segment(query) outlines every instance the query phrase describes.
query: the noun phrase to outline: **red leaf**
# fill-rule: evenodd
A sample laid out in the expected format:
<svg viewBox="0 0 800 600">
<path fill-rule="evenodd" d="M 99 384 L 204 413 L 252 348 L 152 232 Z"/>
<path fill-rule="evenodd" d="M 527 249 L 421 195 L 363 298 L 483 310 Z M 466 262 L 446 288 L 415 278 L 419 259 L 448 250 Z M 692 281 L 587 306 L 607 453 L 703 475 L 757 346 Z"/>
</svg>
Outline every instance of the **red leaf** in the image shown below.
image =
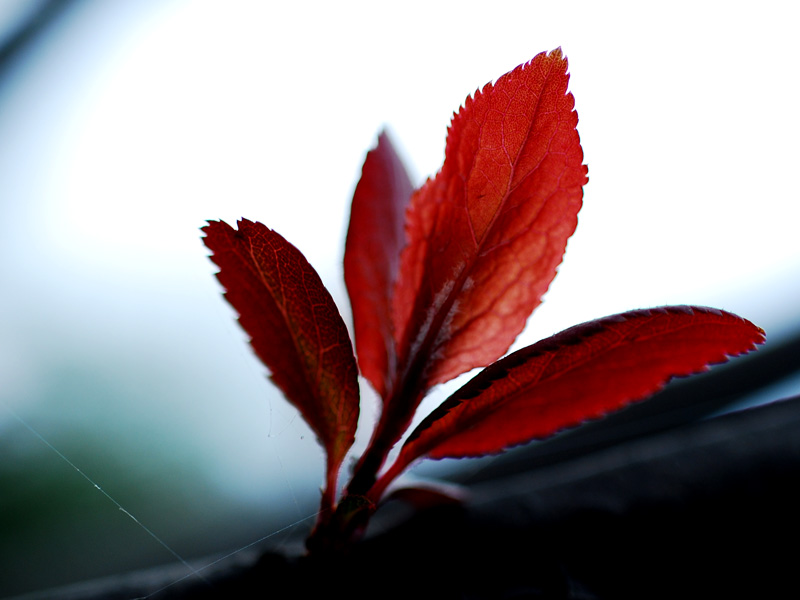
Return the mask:
<svg viewBox="0 0 800 600">
<path fill-rule="evenodd" d="M 405 243 L 404 216 L 413 188 L 409 178 L 387 135 L 383 133 L 379 138 L 377 147 L 368 153 L 362 171 L 362 175 L 354 194 L 344 259 L 344 274 L 353 312 L 355 339 L 359 365 L 362 373 L 382 397 L 388 396 L 395 378 L 396 359 L 391 317 L 391 295 L 398 268 L 400 253 Z"/>
<path fill-rule="evenodd" d="M 714 309 L 679 306 L 629 312 L 578 325 L 508 356 L 487 368 L 454 394 L 422 422 L 409 437 L 391 471 L 390 479 L 412 461 L 424 455 L 433 458 L 480 456 L 499 452 L 506 448 L 550 435 L 564 428 L 577 425 L 588 419 L 597 418 L 656 392 L 672 377 L 684 376 L 707 369 L 707 365 L 750 351 L 764 341 L 764 331 L 736 315 Z"/>
<path fill-rule="evenodd" d="M 405 219 L 406 241 L 391 298 L 391 313 L 395 352 L 388 351 L 383 390 L 384 409 L 366 453 L 361 457 L 348 491 L 359 495 L 370 487 L 388 452 L 408 426 L 421 399 L 432 385 L 443 382 L 472 368 L 488 364 L 505 354 L 552 281 L 570 235 L 575 231 L 587 172 L 577 130 L 573 96 L 568 92 L 567 62 L 559 50 L 541 54 L 472 94 L 453 119 L 449 129 L 443 166 L 438 174 L 412 195 Z M 377 370 L 378 361 L 367 366 Z"/>
<path fill-rule="evenodd" d="M 574 232 L 582 199 L 582 187 L 587 181 L 572 94 L 568 92 L 567 62 L 559 49 L 541 54 L 470 96 L 451 123 L 442 170 L 412 197 L 407 224 L 408 244 L 402 255 L 399 277 L 393 300 L 394 322 L 401 365 L 406 372 L 418 369 L 422 390 L 472 369 L 493 362 L 507 351 L 554 277 L 570 235 Z M 431 357 L 424 367 L 415 364 L 419 357 Z"/>
<path fill-rule="evenodd" d="M 354 439 L 359 410 L 357 368 L 347 330 L 330 295 L 315 271 L 300 252 L 280 235 L 261 224 L 242 219 L 238 223 L 238 232 L 224 222 L 211 221 L 203 230 L 206 234 L 204 242 L 213 253 L 211 258 L 221 268 L 217 277 L 227 291 L 225 296 L 238 312 L 240 324 L 250 336 L 253 349 L 271 372 L 271 378 L 297 408 L 318 437 L 328 456 L 327 486 L 334 493 L 338 469 Z"/>
</svg>

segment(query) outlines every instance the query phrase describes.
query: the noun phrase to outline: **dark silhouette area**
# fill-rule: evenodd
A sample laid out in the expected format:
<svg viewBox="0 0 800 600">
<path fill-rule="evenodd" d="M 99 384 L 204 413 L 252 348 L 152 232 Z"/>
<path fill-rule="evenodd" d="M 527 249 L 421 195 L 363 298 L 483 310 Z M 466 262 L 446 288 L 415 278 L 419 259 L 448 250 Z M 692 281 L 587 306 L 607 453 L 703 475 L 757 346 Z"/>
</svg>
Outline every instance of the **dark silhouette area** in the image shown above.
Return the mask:
<svg viewBox="0 0 800 600">
<path fill-rule="evenodd" d="M 464 505 L 425 510 L 354 547 L 353 554 L 336 561 L 315 562 L 298 556 L 245 554 L 209 570 L 206 583 L 190 577 L 156 594 L 155 598 L 307 597 L 338 591 L 357 598 L 418 596 L 440 598 L 598 598 L 699 596 L 718 597 L 743 592 L 765 596 L 794 588 L 794 554 L 778 541 L 795 539 L 800 530 L 796 509 L 800 496 L 796 483 L 800 467 L 800 446 L 796 434 L 800 421 L 800 397 L 790 400 L 689 425 L 544 468 L 483 482 L 469 488 L 474 498 Z M 179 567 L 128 575 L 33 596 L 39 598 L 129 598 L 148 595 L 182 577 L 186 569 Z"/>
<path fill-rule="evenodd" d="M 31 595 L 25 598 L 94 599 L 133 598 L 155 594 L 152 598 L 220 598 L 305 597 L 340 592 L 352 598 L 384 597 L 479 598 L 604 598 L 721 597 L 738 594 L 768 597 L 794 589 L 796 553 L 791 543 L 800 533 L 800 521 L 796 512 L 800 496 L 800 396 L 762 406 L 659 428 L 614 439 L 620 425 L 613 418 L 598 422 L 584 434 L 576 433 L 511 453 L 465 484 L 469 499 L 464 503 L 419 510 L 392 501 L 377 512 L 369 534 L 348 556 L 316 561 L 303 556 L 301 535 L 293 552 L 274 553 L 268 546 L 243 552 L 202 571 L 205 581 L 187 575 L 183 565 L 129 574 Z M 682 402 L 702 394 L 710 405 L 721 406 L 708 394 L 715 389 L 725 390 L 744 380 L 754 382 L 751 392 L 774 380 L 769 376 L 794 370 L 773 369 L 799 341 L 795 339 L 774 349 L 769 362 L 755 354 L 730 367 L 688 380 L 651 400 L 664 413 L 674 415 Z M 556 452 L 546 452 L 549 445 L 563 447 Z"/>
</svg>

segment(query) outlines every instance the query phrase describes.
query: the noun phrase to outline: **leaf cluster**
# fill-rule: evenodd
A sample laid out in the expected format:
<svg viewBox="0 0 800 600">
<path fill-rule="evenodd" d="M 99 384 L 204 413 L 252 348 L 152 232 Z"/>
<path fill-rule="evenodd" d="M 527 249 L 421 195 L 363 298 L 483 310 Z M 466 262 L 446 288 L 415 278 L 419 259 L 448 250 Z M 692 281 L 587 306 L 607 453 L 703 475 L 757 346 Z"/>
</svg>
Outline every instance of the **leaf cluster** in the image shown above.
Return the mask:
<svg viewBox="0 0 800 600">
<path fill-rule="evenodd" d="M 482 456 L 542 438 L 646 398 L 673 377 L 688 375 L 750 350 L 765 339 L 763 330 L 735 315 L 711 308 L 678 306 L 632 311 L 581 324 L 504 357 L 552 282 L 577 222 L 587 178 L 565 58 L 558 49 L 539 55 L 473 93 L 451 120 L 442 169 L 416 190 L 386 133 L 366 158 L 353 201 L 344 257 L 345 279 L 352 306 L 357 363 L 345 325 L 328 291 L 302 253 L 275 231 L 242 218 L 236 229 L 221 221 L 208 222 L 204 240 L 220 270 L 218 277 L 257 355 L 271 371 L 271 378 L 307 421 L 326 452 L 327 464 L 319 520 L 307 546 L 314 552 L 338 551 L 358 537 L 391 483 L 416 460 Z M 382 410 L 368 446 L 340 497 L 336 495 L 340 468 L 354 440 L 359 411 L 359 371 L 381 398 Z M 477 367 L 487 367 L 433 411 L 410 433 L 391 465 L 386 465 L 388 454 L 408 430 L 417 409 L 432 387 Z"/>
</svg>

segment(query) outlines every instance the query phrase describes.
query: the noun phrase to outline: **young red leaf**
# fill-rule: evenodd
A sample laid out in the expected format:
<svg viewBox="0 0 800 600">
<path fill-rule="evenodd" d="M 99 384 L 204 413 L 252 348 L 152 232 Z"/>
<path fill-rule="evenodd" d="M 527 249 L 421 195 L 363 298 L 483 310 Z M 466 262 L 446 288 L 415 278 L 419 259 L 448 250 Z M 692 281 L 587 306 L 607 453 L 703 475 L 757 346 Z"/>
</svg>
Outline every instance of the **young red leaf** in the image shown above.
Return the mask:
<svg viewBox="0 0 800 600">
<path fill-rule="evenodd" d="M 379 136 L 378 146 L 367 155 L 362 171 L 362 175 L 354 193 L 344 259 L 344 274 L 353 312 L 355 342 L 360 370 L 382 398 L 388 396 L 395 379 L 396 358 L 391 315 L 391 296 L 398 269 L 400 253 L 405 243 L 404 224 L 405 212 L 413 189 L 410 179 L 387 134 L 383 133 Z"/>
<path fill-rule="evenodd" d="M 567 61 L 558 49 L 547 54 L 543 53 L 474 93 L 454 117 L 448 133 L 443 169 L 412 197 L 407 223 L 408 245 L 402 255 L 398 281 L 393 300 L 395 330 L 402 369 L 420 381 L 422 390 L 474 368 L 491 363 L 505 353 L 553 280 L 569 237 L 577 226 L 577 215 L 582 203 L 582 187 L 587 181 L 572 94 L 568 92 Z M 416 363 L 422 355 L 426 363 Z"/>
<path fill-rule="evenodd" d="M 240 324 L 249 335 L 255 352 L 271 372 L 271 378 L 297 408 L 318 437 L 327 454 L 326 496 L 323 500 L 332 503 L 338 470 L 345 455 L 353 442 L 359 413 L 359 399 L 356 364 L 347 330 L 330 295 L 315 271 L 300 252 L 280 235 L 261 224 L 242 219 L 238 223 L 238 232 L 224 222 L 211 221 L 204 229 L 206 246 L 213 252 L 212 259 L 220 268 L 217 277 L 226 290 L 225 296 L 240 315 Z"/>
<path fill-rule="evenodd" d="M 559 48 L 548 54 L 542 53 L 474 93 L 454 117 L 448 132 L 443 168 L 412 196 L 406 217 L 406 240 L 392 296 L 392 320 L 396 349 L 395 383 L 385 387 L 384 409 L 367 451 L 358 464 L 349 491 L 362 494 L 371 484 L 386 455 L 410 423 L 417 406 L 428 389 L 470 369 L 491 363 L 507 351 L 554 277 L 568 239 L 576 227 L 587 170 L 583 163 L 573 96 L 568 91 L 567 63 Z"/>
<path fill-rule="evenodd" d="M 578 325 L 512 354 L 491 365 L 454 394 L 420 424 L 407 440 L 381 488 L 412 461 L 422 456 L 433 458 L 480 456 L 499 452 L 509 447 L 547 436 L 590 419 L 597 418 L 656 392 L 672 377 L 684 376 L 707 369 L 707 365 L 750 351 L 764 341 L 764 332 L 750 322 L 730 313 L 708 308 L 679 306 L 629 312 Z"/>
</svg>

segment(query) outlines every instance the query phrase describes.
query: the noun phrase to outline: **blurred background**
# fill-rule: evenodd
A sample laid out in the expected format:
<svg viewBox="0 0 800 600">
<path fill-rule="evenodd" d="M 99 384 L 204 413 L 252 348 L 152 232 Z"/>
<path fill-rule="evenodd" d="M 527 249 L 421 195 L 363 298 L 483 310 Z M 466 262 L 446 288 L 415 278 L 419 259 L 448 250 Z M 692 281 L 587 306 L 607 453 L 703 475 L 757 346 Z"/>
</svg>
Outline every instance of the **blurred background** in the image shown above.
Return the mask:
<svg viewBox="0 0 800 600">
<path fill-rule="evenodd" d="M 526 345 L 579 322 L 634 308 L 686 303 L 714 306 L 740 314 L 766 329 L 770 345 L 797 332 L 800 324 L 800 255 L 796 169 L 800 161 L 797 14 L 789 2 L 725 2 L 653 4 L 603 2 L 404 2 L 275 3 L 239 0 L 0 0 L 0 451 L 0 597 L 174 560 L 172 556 L 29 430 L 28 424 L 184 558 L 228 552 L 315 513 L 324 460 L 313 435 L 267 380 L 223 298 L 198 230 L 207 219 L 259 219 L 298 246 L 320 273 L 350 324 L 341 264 L 349 203 L 366 152 L 387 126 L 418 183 L 440 167 L 449 118 L 469 93 L 538 53 L 561 46 L 568 57 L 589 177 L 580 223 L 556 280 L 516 346 Z M 800 381 L 789 380 L 763 394 L 761 402 L 800 392 Z M 362 425 L 368 429 L 375 415 L 373 393 L 364 385 Z M 313 524 L 313 518 L 273 536 L 276 544 Z M 446 390 L 439 390 L 423 410 L 440 401 Z"/>
</svg>

